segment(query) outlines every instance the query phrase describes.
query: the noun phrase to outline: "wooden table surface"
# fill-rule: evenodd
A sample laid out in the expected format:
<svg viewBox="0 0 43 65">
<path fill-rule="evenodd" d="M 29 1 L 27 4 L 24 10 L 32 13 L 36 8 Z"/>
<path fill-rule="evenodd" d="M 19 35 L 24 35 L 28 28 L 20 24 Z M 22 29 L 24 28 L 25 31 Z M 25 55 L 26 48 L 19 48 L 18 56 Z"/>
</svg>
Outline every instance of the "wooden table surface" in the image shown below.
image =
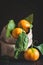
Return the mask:
<svg viewBox="0 0 43 65">
<path fill-rule="evenodd" d="M 0 60 L 0 65 L 43 65 L 43 56 L 41 56 L 39 60 L 34 62 L 30 61 L 22 60 L 16 60 L 9 58 L 1 57 Z"/>
</svg>

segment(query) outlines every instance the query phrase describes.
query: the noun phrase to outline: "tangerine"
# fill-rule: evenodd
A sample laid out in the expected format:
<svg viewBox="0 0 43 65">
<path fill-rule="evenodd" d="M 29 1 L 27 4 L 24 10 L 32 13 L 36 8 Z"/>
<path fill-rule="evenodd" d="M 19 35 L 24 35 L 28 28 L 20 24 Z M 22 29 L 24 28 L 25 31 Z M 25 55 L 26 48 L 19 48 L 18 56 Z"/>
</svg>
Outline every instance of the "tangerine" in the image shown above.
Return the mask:
<svg viewBox="0 0 43 65">
<path fill-rule="evenodd" d="M 28 31 L 30 27 L 30 22 L 24 19 L 22 20 L 20 20 L 18 24 L 18 27 L 20 27 L 24 29 L 26 33 L 27 31 L 28 33 Z"/>
<path fill-rule="evenodd" d="M 18 38 L 18 35 L 23 32 L 22 28 L 16 28 L 12 31 L 12 35 L 14 38 Z"/>
<path fill-rule="evenodd" d="M 34 61 L 38 60 L 40 55 L 39 51 L 35 48 L 29 48 L 29 49 L 25 51 L 24 56 L 24 57 L 26 60 L 30 60 Z"/>
</svg>

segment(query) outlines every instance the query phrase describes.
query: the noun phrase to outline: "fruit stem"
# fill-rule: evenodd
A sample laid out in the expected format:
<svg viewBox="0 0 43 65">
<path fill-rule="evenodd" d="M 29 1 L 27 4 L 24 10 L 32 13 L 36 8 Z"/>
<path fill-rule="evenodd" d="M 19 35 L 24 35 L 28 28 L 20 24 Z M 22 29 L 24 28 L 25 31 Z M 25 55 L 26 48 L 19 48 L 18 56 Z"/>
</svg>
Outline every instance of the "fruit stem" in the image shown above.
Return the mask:
<svg viewBox="0 0 43 65">
<path fill-rule="evenodd" d="M 33 48 L 33 44 L 32 42 L 31 48 Z"/>
<path fill-rule="evenodd" d="M 35 39 L 32 43 L 31 47 L 33 48 L 33 46 L 36 48 L 38 46 L 34 45 L 34 43 L 38 43 L 37 39 L 36 41 Z"/>
</svg>

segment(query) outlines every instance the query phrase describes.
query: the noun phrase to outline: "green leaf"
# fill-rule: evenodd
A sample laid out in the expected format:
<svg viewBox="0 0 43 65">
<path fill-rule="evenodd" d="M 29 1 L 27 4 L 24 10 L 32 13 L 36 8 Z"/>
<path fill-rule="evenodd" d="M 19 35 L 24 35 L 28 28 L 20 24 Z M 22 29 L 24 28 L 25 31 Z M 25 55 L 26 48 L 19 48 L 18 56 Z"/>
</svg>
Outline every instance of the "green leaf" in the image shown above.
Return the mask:
<svg viewBox="0 0 43 65">
<path fill-rule="evenodd" d="M 31 30 L 33 27 L 33 25 L 31 23 L 30 26 Z"/>
<path fill-rule="evenodd" d="M 33 13 L 31 14 L 27 17 L 25 19 L 31 23 L 32 25 L 33 21 Z"/>
<path fill-rule="evenodd" d="M 28 38 L 25 32 L 22 32 L 18 37 L 17 41 L 16 42 L 16 47 L 21 49 L 22 50 L 26 50 L 28 45 Z"/>
<path fill-rule="evenodd" d="M 14 58 L 17 59 L 19 58 L 21 51 L 20 49 L 15 47 Z"/>
<path fill-rule="evenodd" d="M 7 28 L 6 32 L 6 36 L 7 38 L 11 36 L 9 35 L 11 35 L 9 30 Z"/>
<path fill-rule="evenodd" d="M 43 56 L 43 44 L 41 44 L 38 46 L 36 46 L 36 49 L 37 47 Z"/>
<path fill-rule="evenodd" d="M 6 37 L 10 37 L 11 31 L 15 28 L 15 24 L 14 20 L 10 20 L 8 24 L 7 23 L 6 33 Z"/>
<path fill-rule="evenodd" d="M 19 52 L 17 48 L 14 53 L 14 58 L 17 59 L 18 59 Z"/>
<path fill-rule="evenodd" d="M 16 40 L 16 44 L 15 51 L 14 58 L 17 59 L 21 56 L 20 55 L 21 52 L 26 50 L 28 45 L 28 38 L 25 32 L 22 32 L 18 37 L 17 42 Z"/>
<path fill-rule="evenodd" d="M 11 32 L 15 27 L 15 23 L 14 20 L 10 20 L 8 24 L 8 28 Z"/>
</svg>

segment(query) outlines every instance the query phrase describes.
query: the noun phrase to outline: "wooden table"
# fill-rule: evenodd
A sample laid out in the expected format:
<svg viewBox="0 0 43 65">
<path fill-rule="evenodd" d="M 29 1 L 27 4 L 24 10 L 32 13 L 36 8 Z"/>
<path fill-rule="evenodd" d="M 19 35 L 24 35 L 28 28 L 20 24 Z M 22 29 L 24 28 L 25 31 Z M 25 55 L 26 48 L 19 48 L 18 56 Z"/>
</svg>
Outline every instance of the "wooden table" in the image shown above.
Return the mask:
<svg viewBox="0 0 43 65">
<path fill-rule="evenodd" d="M 0 65 L 43 65 L 43 57 L 42 57 L 37 61 L 33 62 L 31 61 L 19 60 L 10 59 L 6 58 L 8 59 L 2 58 L 0 60 Z"/>
<path fill-rule="evenodd" d="M 12 58 L 4 57 L 0 57 L 0 65 L 43 65 L 43 56 L 41 56 L 38 61 L 32 62 L 32 61 L 20 60 L 16 60 Z"/>
</svg>

